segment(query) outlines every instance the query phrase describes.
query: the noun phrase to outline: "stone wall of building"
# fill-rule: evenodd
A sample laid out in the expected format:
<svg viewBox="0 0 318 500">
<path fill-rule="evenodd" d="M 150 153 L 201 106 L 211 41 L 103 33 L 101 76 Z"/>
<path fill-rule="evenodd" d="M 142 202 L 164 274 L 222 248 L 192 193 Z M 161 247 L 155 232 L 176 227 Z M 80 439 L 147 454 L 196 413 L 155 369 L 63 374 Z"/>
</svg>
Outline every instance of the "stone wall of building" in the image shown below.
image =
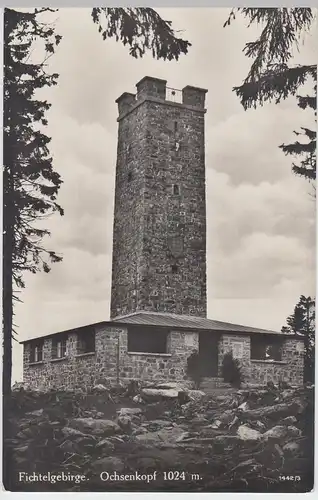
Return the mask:
<svg viewBox="0 0 318 500">
<path fill-rule="evenodd" d="M 181 381 L 186 379 L 186 360 L 193 350 L 198 348 L 198 334 L 194 332 L 181 332 L 173 331 L 169 333 L 167 354 L 139 353 L 131 353 L 127 352 L 128 342 L 127 328 L 100 327 L 96 329 L 96 353 L 77 354 L 77 334 L 73 333 L 68 336 L 67 343 L 67 358 L 57 359 L 52 359 L 52 338 L 44 338 L 43 361 L 29 364 L 30 356 L 30 343 L 24 344 L 24 382 L 35 387 L 41 387 L 67 389 L 86 389 L 106 380 L 125 382 L 134 379 L 150 381 Z"/>
<path fill-rule="evenodd" d="M 219 344 L 219 376 L 221 376 L 221 369 L 223 357 L 225 353 L 232 350 L 241 365 L 245 383 L 250 386 L 257 386 L 265 384 L 270 381 L 276 384 L 280 381 L 284 381 L 293 385 L 301 385 L 303 380 L 304 357 L 303 346 L 303 342 L 290 338 L 286 338 L 283 344 L 281 361 L 255 360 L 251 359 L 250 350 L 250 336 L 243 336 L 223 335 Z"/>
<path fill-rule="evenodd" d="M 43 362 L 29 364 L 30 356 L 30 344 L 24 344 L 24 381 L 35 387 L 41 386 L 64 389 L 89 388 L 100 382 L 110 379 L 114 382 L 118 380 L 122 383 L 127 383 L 133 379 L 148 381 L 186 381 L 186 360 L 193 350 L 199 348 L 199 332 L 171 331 L 168 335 L 168 345 L 166 354 L 143 353 L 128 353 L 128 337 L 126 328 L 116 328 L 108 326 L 96 327 L 95 353 L 77 354 L 77 333 L 71 333 L 67 340 L 67 358 L 52 360 L 52 338 L 44 338 Z M 232 335 L 224 334 L 219 341 L 219 377 L 221 377 L 221 367 L 224 354 L 231 350 L 238 359 L 243 369 L 244 381 L 247 385 L 262 385 L 270 381 L 278 383 L 281 379 L 295 386 L 302 383 L 304 361 L 303 356 L 303 343 L 290 338 L 286 338 L 283 348 L 281 361 L 251 360 L 250 355 L 250 337 L 246 335 Z"/>
<path fill-rule="evenodd" d="M 157 311 L 206 316 L 206 205 L 204 123 L 204 108 L 205 90 L 188 86 L 183 89 L 183 103 L 166 101 L 166 81 L 147 77 L 137 84 L 137 96 L 125 93 L 118 100 L 119 116 L 114 221 L 111 313 L 112 317 L 128 314 L 137 310 Z"/>
</svg>

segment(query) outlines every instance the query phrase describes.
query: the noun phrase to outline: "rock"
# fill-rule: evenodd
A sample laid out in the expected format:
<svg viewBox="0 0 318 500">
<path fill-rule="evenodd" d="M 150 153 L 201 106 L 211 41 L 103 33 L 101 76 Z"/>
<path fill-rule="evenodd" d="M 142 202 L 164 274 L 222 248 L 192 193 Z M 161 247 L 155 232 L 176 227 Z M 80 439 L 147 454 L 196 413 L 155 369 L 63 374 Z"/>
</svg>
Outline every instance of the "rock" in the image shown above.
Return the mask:
<svg viewBox="0 0 318 500">
<path fill-rule="evenodd" d="M 283 422 L 286 424 L 293 424 L 297 422 L 297 418 L 295 416 L 291 415 L 292 416 L 289 416 L 283 419 Z"/>
<path fill-rule="evenodd" d="M 213 437 L 213 444 L 220 446 L 225 446 L 234 445 L 239 442 L 240 438 L 238 436 L 232 435 L 219 435 Z"/>
<path fill-rule="evenodd" d="M 227 410 L 217 417 L 220 422 L 221 420 L 222 425 L 225 426 L 229 425 L 234 419 L 235 415 L 235 414 L 233 410 Z"/>
<path fill-rule="evenodd" d="M 206 397 L 206 393 L 200 390 L 189 390 L 188 389 L 187 394 L 190 399 L 191 400 L 195 401 L 199 401 Z"/>
<path fill-rule="evenodd" d="M 140 404 L 145 402 L 144 401 L 140 395 L 137 395 L 133 397 L 132 399 L 135 403 L 139 404 L 138 403 Z"/>
<path fill-rule="evenodd" d="M 279 420 L 284 417 L 293 414 L 295 415 L 300 414 L 304 411 L 304 404 L 300 401 L 294 401 L 290 403 L 285 403 L 277 404 L 270 406 L 265 406 L 255 409 L 248 410 L 242 411 L 241 416 L 246 419 L 251 420 L 258 420 L 262 418 L 266 417 Z"/>
<path fill-rule="evenodd" d="M 211 429 L 218 429 L 222 426 L 222 422 L 219 420 L 215 420 L 210 426 Z"/>
<path fill-rule="evenodd" d="M 67 440 L 60 445 L 60 450 L 61 448 L 64 452 L 73 453 L 77 453 L 78 451 L 78 445 L 74 442 Z"/>
<path fill-rule="evenodd" d="M 29 446 L 27 445 L 24 446 L 16 447 L 13 449 L 15 453 L 19 454 L 23 454 L 27 452 L 29 448 Z"/>
<path fill-rule="evenodd" d="M 177 444 L 179 442 L 185 441 L 191 439 L 191 441 L 194 437 L 192 433 L 188 432 L 183 432 L 176 440 Z"/>
<path fill-rule="evenodd" d="M 288 389 L 284 390 L 280 395 L 279 398 L 284 401 L 285 400 L 286 400 L 290 398 L 294 395 L 294 390 Z"/>
<path fill-rule="evenodd" d="M 245 402 L 240 405 L 239 405 L 237 409 L 243 411 L 247 410 L 248 408 L 249 410 L 249 406 L 247 401 L 245 401 Z"/>
<path fill-rule="evenodd" d="M 263 434 L 263 438 L 266 440 L 271 439 L 280 439 L 278 440 L 285 438 L 288 432 L 287 429 L 287 427 L 282 425 L 277 425 L 267 431 Z"/>
<path fill-rule="evenodd" d="M 142 414 L 143 412 L 141 408 L 126 408 L 124 407 L 119 409 L 118 412 L 118 416 L 129 416 L 133 418 L 139 418 Z"/>
<path fill-rule="evenodd" d="M 276 391 L 277 389 L 277 388 L 273 382 L 274 381 L 268 381 L 266 385 L 267 389 L 270 391 Z"/>
<path fill-rule="evenodd" d="M 84 433 L 90 433 L 98 435 L 105 435 L 109 436 L 120 432 L 120 428 L 118 424 L 110 420 L 99 419 L 95 419 L 91 418 L 78 418 L 72 419 L 69 423 L 69 427 L 80 430 Z"/>
<path fill-rule="evenodd" d="M 179 383 L 173 382 L 169 382 L 167 383 L 161 383 L 156 385 L 155 389 L 162 389 L 166 390 L 166 389 L 170 390 L 170 389 L 183 392 L 188 392 L 187 388 L 186 386 Z"/>
<path fill-rule="evenodd" d="M 202 414 L 198 414 L 191 420 L 191 424 L 200 425 L 204 425 L 208 423 L 208 420 Z"/>
<path fill-rule="evenodd" d="M 302 435 L 302 431 L 298 428 L 294 426 L 290 425 L 292 426 L 288 426 L 287 429 L 288 435 L 294 437 L 298 437 Z"/>
<path fill-rule="evenodd" d="M 123 471 L 125 467 L 124 462 L 120 459 L 116 457 L 112 456 L 108 456 L 99 459 L 93 462 L 92 461 L 91 467 L 94 472 L 94 474 L 99 474 L 104 471 L 109 472 L 115 472 L 119 473 L 123 472 Z"/>
<path fill-rule="evenodd" d="M 233 471 L 231 472 L 236 471 L 236 473 L 244 474 L 253 472 L 254 473 L 261 471 L 263 466 L 254 459 L 256 458 L 252 458 L 240 463 L 235 467 L 231 470 Z"/>
<path fill-rule="evenodd" d="M 110 390 L 107 387 L 102 384 L 98 384 L 94 386 L 93 389 L 94 392 L 107 392 Z"/>
<path fill-rule="evenodd" d="M 234 426 L 239 422 L 239 420 L 238 416 L 235 416 L 233 420 L 229 425 L 229 429 L 230 429 Z"/>
<path fill-rule="evenodd" d="M 133 425 L 132 420 L 132 418 L 128 415 L 119 415 L 117 419 L 117 422 L 120 427 L 127 432 L 131 430 Z"/>
<path fill-rule="evenodd" d="M 262 435 L 258 430 L 253 429 L 246 425 L 240 425 L 237 430 L 237 435 L 241 440 L 248 441 L 255 441 L 260 439 Z"/>
<path fill-rule="evenodd" d="M 282 390 L 289 389 L 292 387 L 285 381 L 280 381 L 279 384 L 279 389 Z"/>
<path fill-rule="evenodd" d="M 77 429 L 72 428 L 68 427 L 63 427 L 61 430 L 62 433 L 65 438 L 68 438 L 78 436 L 85 436 L 87 435 Z"/>
<path fill-rule="evenodd" d="M 145 426 L 152 429 L 153 430 L 158 430 L 166 427 L 170 427 L 173 425 L 171 421 L 167 420 L 163 420 L 157 419 L 156 420 L 152 420 L 146 423 L 145 422 Z"/>
<path fill-rule="evenodd" d="M 40 410 L 35 410 L 31 412 L 29 412 L 25 415 L 32 416 L 42 416 L 44 411 L 43 409 L 38 409 Z"/>
<path fill-rule="evenodd" d="M 178 393 L 179 391 L 175 389 L 160 389 L 150 388 L 146 388 L 142 390 L 141 394 L 140 394 L 143 400 L 148 401 L 158 401 L 166 399 L 177 399 L 178 397 Z"/>
<path fill-rule="evenodd" d="M 299 452 L 300 448 L 300 447 L 299 443 L 292 441 L 291 441 L 287 443 L 283 446 L 283 451 L 289 453 L 293 455 L 298 452 Z"/>
<path fill-rule="evenodd" d="M 115 447 L 114 446 L 113 441 L 112 443 L 109 439 L 105 438 L 106 439 L 103 439 L 96 444 L 96 448 L 99 448 L 103 450 L 104 451 L 110 452 L 114 450 Z"/>
<path fill-rule="evenodd" d="M 262 422 L 258 420 L 258 421 L 255 422 L 255 425 L 256 427 L 264 432 L 266 428 L 265 424 Z"/>
<path fill-rule="evenodd" d="M 149 432 L 142 434 L 136 436 L 135 439 L 139 442 L 145 443 L 160 442 L 169 444 L 170 443 L 176 443 L 178 438 L 184 433 L 184 429 L 177 426 L 170 429 L 165 428 L 155 432 Z"/>
</svg>

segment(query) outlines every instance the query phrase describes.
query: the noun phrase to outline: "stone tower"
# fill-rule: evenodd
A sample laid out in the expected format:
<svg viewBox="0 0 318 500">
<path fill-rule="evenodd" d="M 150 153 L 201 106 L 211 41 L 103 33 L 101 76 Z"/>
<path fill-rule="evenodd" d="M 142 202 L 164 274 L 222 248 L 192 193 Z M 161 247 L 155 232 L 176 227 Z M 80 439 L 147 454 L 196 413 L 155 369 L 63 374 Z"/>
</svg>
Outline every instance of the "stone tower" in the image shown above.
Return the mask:
<svg viewBox="0 0 318 500">
<path fill-rule="evenodd" d="M 146 76 L 136 84 L 137 94 L 124 93 L 117 100 L 119 115 L 114 220 L 111 308 L 111 318 L 139 311 L 157 311 L 206 317 L 206 205 L 205 182 L 205 144 L 204 139 L 205 89 L 188 86 L 179 91 L 167 88 L 165 80 Z"/>
</svg>

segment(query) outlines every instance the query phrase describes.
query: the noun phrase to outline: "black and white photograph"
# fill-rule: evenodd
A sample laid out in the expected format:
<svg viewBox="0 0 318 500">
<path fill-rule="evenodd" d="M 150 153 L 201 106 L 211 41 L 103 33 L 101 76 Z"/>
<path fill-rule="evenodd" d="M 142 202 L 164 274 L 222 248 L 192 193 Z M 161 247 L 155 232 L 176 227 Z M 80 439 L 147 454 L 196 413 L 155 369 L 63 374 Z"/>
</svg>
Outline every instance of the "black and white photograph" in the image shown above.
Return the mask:
<svg viewBox="0 0 318 500">
<path fill-rule="evenodd" d="M 316 205 L 317 9 L 308 7 L 230 8 L 170 7 L 5 8 L 3 12 L 3 388 L 3 489 L 18 492 L 155 492 L 306 493 L 314 489 L 315 319 L 316 273 Z"/>
</svg>

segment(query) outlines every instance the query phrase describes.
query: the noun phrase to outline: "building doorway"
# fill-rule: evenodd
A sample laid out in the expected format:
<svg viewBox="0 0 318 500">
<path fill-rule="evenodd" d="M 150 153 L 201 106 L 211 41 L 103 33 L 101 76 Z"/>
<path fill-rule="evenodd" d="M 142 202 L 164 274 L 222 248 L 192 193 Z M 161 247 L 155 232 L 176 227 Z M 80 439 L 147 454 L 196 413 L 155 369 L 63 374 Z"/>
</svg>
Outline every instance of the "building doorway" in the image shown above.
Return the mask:
<svg viewBox="0 0 318 500">
<path fill-rule="evenodd" d="M 210 331 L 205 332 L 199 332 L 199 360 L 201 369 L 201 373 L 202 377 L 218 377 L 218 347 L 219 343 L 220 335 Z"/>
</svg>

